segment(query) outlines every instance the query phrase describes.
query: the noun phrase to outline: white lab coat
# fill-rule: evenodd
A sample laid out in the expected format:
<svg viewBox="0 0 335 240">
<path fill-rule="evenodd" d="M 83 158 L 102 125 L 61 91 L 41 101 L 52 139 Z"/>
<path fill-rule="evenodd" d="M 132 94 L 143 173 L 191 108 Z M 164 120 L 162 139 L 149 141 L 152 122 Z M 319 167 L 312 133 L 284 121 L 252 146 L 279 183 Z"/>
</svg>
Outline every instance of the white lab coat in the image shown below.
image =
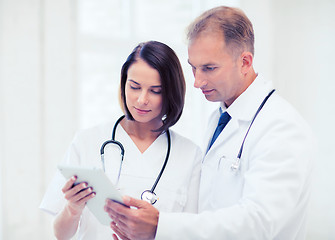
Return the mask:
<svg viewBox="0 0 335 240">
<path fill-rule="evenodd" d="M 155 192 L 160 199 L 154 204 L 159 210 L 169 212 L 197 212 L 198 206 L 198 195 L 200 174 L 201 156 L 201 152 L 199 148 L 189 140 L 170 130 L 171 136 L 171 150 L 169 159 L 164 172 L 155 190 Z M 116 139 L 122 143 L 125 149 L 125 153 L 120 180 L 118 186 L 124 194 L 140 199 L 141 193 L 145 190 L 150 190 L 154 183 L 163 165 L 167 150 L 167 138 L 166 133 L 160 135 L 150 147 L 142 154 L 122 127 L 118 125 L 116 133 Z M 103 142 L 111 138 L 111 132 L 114 122 L 111 122 L 97 127 L 79 132 L 73 141 L 67 153 L 63 163 L 73 165 L 86 166 L 101 168 L 100 153 L 100 148 Z M 85 208 L 82 215 L 78 232 L 78 239 L 112 239 L 112 230 L 107 226 L 101 225 L 88 208 Z M 56 175 L 50 184 L 40 206 L 40 208 L 54 215 L 61 211 L 66 203 L 61 190 L 66 181 L 62 175 L 57 171 Z M 106 173 L 110 180 L 115 183 L 117 178 L 120 161 L 120 150 L 113 145 L 108 145 L 105 150 Z"/>
<path fill-rule="evenodd" d="M 203 159 L 200 187 L 199 208 L 200 214 L 160 213 L 156 239 L 243 239 L 268 240 L 275 239 L 288 240 L 305 238 L 307 209 L 310 192 L 311 172 L 315 146 L 311 131 L 306 123 L 290 104 L 283 99 L 275 92 L 268 100 L 254 122 L 246 139 L 242 155 L 240 168 L 237 173 L 231 171 L 231 164 L 235 162 L 242 142 L 248 127 L 261 102 L 272 89 L 271 84 L 265 82 L 258 77 L 241 96 L 227 109 L 221 106 L 223 111 L 227 110 L 232 118 Z M 218 110 L 211 116 L 205 149 L 214 132 L 220 115 Z"/>
</svg>

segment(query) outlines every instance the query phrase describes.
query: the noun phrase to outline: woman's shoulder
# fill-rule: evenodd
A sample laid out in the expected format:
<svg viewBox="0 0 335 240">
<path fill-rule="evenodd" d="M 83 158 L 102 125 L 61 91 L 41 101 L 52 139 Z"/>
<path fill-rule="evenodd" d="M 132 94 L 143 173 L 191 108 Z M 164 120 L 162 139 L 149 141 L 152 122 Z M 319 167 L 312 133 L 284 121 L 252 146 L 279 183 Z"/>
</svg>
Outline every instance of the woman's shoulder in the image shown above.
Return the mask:
<svg viewBox="0 0 335 240">
<path fill-rule="evenodd" d="M 194 166 L 195 166 L 201 163 L 202 155 L 202 153 L 201 148 L 190 139 L 172 130 L 170 130 L 171 138 L 171 160 L 172 160 L 170 164 L 174 163 L 177 167 L 183 166 L 184 169 L 189 169 L 190 171 L 194 168 L 189 168 L 187 167 Z"/>
<path fill-rule="evenodd" d="M 186 148 L 188 149 L 193 148 L 198 150 L 199 149 L 200 151 L 200 147 L 196 144 L 190 139 L 180 134 L 173 130 L 169 129 L 171 137 L 172 144 L 178 146 L 182 148 Z"/>
</svg>

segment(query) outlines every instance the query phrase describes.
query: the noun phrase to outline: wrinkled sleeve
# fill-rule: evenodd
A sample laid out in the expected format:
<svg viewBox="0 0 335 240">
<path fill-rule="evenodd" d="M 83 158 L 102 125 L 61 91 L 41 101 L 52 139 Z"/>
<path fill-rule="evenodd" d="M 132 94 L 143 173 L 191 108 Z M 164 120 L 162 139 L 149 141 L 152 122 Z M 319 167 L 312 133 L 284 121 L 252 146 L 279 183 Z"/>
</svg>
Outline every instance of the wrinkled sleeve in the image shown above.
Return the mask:
<svg viewBox="0 0 335 240">
<path fill-rule="evenodd" d="M 66 203 L 66 201 L 62 192 L 62 188 L 67 181 L 57 168 L 54 176 L 49 184 L 41 202 L 39 208 L 44 211 L 53 215 L 56 215 L 62 210 Z M 79 162 L 79 156 L 75 142 L 76 136 L 64 157 L 62 164 L 77 165 Z"/>
</svg>

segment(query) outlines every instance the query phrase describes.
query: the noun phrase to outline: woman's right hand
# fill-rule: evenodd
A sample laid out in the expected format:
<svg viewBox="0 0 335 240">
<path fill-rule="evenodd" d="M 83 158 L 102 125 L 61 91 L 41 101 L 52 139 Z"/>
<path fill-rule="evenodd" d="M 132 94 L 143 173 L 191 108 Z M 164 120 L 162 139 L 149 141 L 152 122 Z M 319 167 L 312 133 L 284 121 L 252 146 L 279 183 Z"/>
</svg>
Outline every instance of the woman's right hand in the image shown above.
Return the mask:
<svg viewBox="0 0 335 240">
<path fill-rule="evenodd" d="M 89 200 L 95 196 L 95 192 L 94 194 L 92 187 L 88 187 L 87 183 L 83 182 L 76 185 L 74 185 L 74 184 L 76 180 L 76 176 L 73 176 L 67 181 L 62 190 L 64 194 L 64 196 L 67 201 L 67 205 L 66 207 L 71 215 L 74 216 L 81 215 L 82 212 L 88 200 Z"/>
</svg>

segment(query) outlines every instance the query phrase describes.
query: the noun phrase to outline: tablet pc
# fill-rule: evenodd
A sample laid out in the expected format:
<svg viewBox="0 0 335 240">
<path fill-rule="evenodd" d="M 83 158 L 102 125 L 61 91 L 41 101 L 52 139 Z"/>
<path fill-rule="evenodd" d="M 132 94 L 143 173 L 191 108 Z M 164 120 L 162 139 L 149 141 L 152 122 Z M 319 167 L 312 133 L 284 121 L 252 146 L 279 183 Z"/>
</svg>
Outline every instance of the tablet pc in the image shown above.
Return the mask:
<svg viewBox="0 0 335 240">
<path fill-rule="evenodd" d="M 123 203 L 122 197 L 119 191 L 115 187 L 106 175 L 102 169 L 92 168 L 87 168 L 75 166 L 63 165 L 58 165 L 58 168 L 64 177 L 67 179 L 71 178 L 73 176 L 77 176 L 76 183 L 84 182 L 88 183 L 88 186 L 93 188 L 93 190 L 96 194 L 96 196 L 87 202 L 87 206 L 94 215 L 99 221 L 101 223 L 109 226 L 112 220 L 104 210 L 105 202 L 107 198 L 118 202 Z"/>
</svg>

